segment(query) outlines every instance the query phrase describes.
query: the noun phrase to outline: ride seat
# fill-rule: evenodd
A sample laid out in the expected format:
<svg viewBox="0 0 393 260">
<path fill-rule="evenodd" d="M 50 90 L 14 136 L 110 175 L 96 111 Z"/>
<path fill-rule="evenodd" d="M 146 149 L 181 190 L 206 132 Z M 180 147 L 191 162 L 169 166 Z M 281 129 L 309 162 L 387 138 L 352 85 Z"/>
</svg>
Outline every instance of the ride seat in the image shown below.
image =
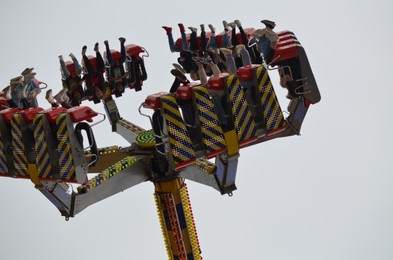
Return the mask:
<svg viewBox="0 0 393 260">
<path fill-rule="evenodd" d="M 249 65 L 248 65 L 241 67 L 237 70 L 237 76 L 240 81 L 250 81 L 254 79 L 255 72 L 254 69 L 262 65 L 258 64 L 251 64 Z"/>
<path fill-rule="evenodd" d="M 292 43 L 290 44 L 279 47 L 277 47 L 273 56 L 272 61 L 272 65 L 274 65 L 283 61 L 299 57 L 298 48 L 301 45 L 297 43 Z"/>
<path fill-rule="evenodd" d="M 20 108 L 8 108 L 0 111 L 0 117 L 1 115 L 3 119 L 6 123 L 10 123 L 11 121 L 12 115 L 21 110 Z"/>
<path fill-rule="evenodd" d="M 297 39 L 295 35 L 292 31 L 287 30 L 283 31 L 277 32 L 277 34 L 280 40 L 286 40 L 290 38 L 295 39 Z"/>
<path fill-rule="evenodd" d="M 207 83 L 206 86 L 208 89 L 213 90 L 221 90 L 225 89 L 226 82 L 226 78 L 230 75 L 227 73 L 221 73 L 218 75 L 214 75 L 209 78 Z"/>
<path fill-rule="evenodd" d="M 68 110 L 64 107 L 52 107 L 50 108 L 40 112 L 44 114 L 45 114 L 48 120 L 51 124 L 55 124 L 56 123 L 56 119 L 60 113 L 63 113 L 67 111 Z"/>
<path fill-rule="evenodd" d="M 39 107 L 31 107 L 33 108 L 29 108 L 21 110 L 16 113 L 21 114 L 26 122 L 31 124 L 33 121 L 35 115 L 40 112 L 44 110 L 43 108 Z"/>
<path fill-rule="evenodd" d="M 192 88 L 195 86 L 201 85 L 198 83 L 188 83 L 190 84 L 185 84 L 178 87 L 178 88 L 174 94 L 174 95 L 176 99 L 185 100 L 191 100 L 192 98 Z"/>
<path fill-rule="evenodd" d="M 301 46 L 295 35 L 290 31 L 283 31 L 277 33 L 279 37 L 279 38 L 275 52 L 272 59 L 272 65 L 279 63 L 283 61 L 298 57 L 299 53 L 298 48 Z"/>
<path fill-rule="evenodd" d="M 125 45 L 125 49 L 127 54 L 132 57 L 138 58 L 140 53 L 144 52 L 146 50 L 140 46 L 133 44 L 127 44 L 129 45 Z"/>
<path fill-rule="evenodd" d="M 85 120 L 89 122 L 92 122 L 92 118 L 98 115 L 98 113 L 93 110 L 89 107 L 85 106 L 75 106 L 77 107 L 73 107 L 67 110 L 67 112 L 70 116 L 71 119 L 73 123 L 77 123 Z"/>
</svg>

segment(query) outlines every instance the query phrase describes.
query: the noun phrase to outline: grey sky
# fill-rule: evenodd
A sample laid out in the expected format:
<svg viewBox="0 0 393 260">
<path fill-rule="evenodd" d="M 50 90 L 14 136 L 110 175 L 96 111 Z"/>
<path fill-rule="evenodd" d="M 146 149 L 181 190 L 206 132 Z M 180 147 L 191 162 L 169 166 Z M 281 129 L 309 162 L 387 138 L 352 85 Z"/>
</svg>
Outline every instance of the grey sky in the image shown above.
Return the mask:
<svg viewBox="0 0 393 260">
<path fill-rule="evenodd" d="M 38 78 L 57 91 L 61 86 L 58 55 L 66 56 L 72 51 L 79 59 L 81 47 L 87 45 L 89 54 L 93 53 L 94 43 L 109 40 L 112 48 L 118 49 L 118 37 L 123 36 L 130 42 L 145 47 L 151 56 L 145 59 L 148 77 L 141 92 L 129 91 L 117 101 L 123 117 L 145 128 L 150 127 L 147 119 L 139 115 L 137 109 L 147 95 L 163 90 L 168 91 L 173 79 L 169 72 L 178 55 L 170 52 L 162 25 L 173 26 L 175 37 L 180 36 L 177 25 L 181 21 L 186 27 L 212 23 L 218 31 L 222 31 L 222 20 L 232 21 L 239 18 L 244 27 L 262 28 L 261 19 L 276 20 L 276 30 L 292 30 L 305 48 L 321 92 L 322 101 L 310 108 L 302 128 L 301 136 L 275 140 L 241 150 L 237 178 L 237 188 L 233 197 L 223 196 L 211 188 L 187 181 L 195 222 L 204 259 L 333 260 L 388 260 L 393 259 L 393 190 L 392 139 L 393 125 L 389 117 L 392 89 L 391 71 L 393 34 L 392 1 L 363 1 L 253 1 L 200 1 L 193 7 L 183 1 L 74 1 L 7 1 L 0 2 L 0 33 L 2 40 L 0 51 L 0 82 L 3 88 L 26 67 L 34 67 Z M 153 198 L 154 187 L 152 183 L 144 183 L 92 206 L 68 222 L 64 221 L 55 207 L 27 180 L 0 178 L 0 259 L 8 260 L 19 259 L 166 259 L 166 253 Z M 105 122 L 93 129 L 99 146 L 128 145 L 121 137 L 111 133 L 109 123 Z M 279 86 L 276 75 L 272 72 L 271 76 L 284 111 L 287 104 L 285 93 Z M 102 105 L 86 104 L 98 111 L 103 111 Z M 40 104 L 44 107 L 49 107 L 41 93 Z"/>
</svg>

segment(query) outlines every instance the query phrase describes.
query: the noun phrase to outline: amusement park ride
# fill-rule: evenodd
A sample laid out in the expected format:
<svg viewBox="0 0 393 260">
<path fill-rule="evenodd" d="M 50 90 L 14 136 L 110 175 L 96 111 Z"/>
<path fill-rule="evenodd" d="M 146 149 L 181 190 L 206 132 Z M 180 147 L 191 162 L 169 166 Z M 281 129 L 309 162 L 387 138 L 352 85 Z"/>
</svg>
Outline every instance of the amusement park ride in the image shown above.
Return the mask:
<svg viewBox="0 0 393 260">
<path fill-rule="evenodd" d="M 76 106 L 68 109 L 60 106 L 47 109 L 36 106 L 25 109 L 9 107 L 4 98 L 0 96 L 0 176 L 25 179 L 30 179 L 41 193 L 54 204 L 67 221 L 91 205 L 143 182 L 151 181 L 155 188 L 154 197 L 169 259 L 202 259 L 201 253 L 185 180 L 191 180 L 214 188 L 221 194 L 231 195 L 236 188 L 235 182 L 240 149 L 277 138 L 299 134 L 303 121 L 310 106 L 320 101 L 320 94 L 303 47 L 291 31 L 278 32 L 279 40 L 270 64 L 252 64 L 238 67 L 236 73 L 222 73 L 210 76 L 205 84 L 195 82 L 181 85 L 175 93 L 161 92 L 148 95 L 139 108 L 140 114 L 149 118 L 152 128 L 144 129 L 122 118 L 112 94 L 101 100 L 107 113 L 102 117 L 110 122 L 112 131 L 122 136 L 131 145 L 127 147 L 114 146 L 102 148 L 97 147 L 92 129 L 100 115 L 88 106 Z M 289 101 L 288 114 L 285 118 L 269 76 L 270 71 L 286 69 L 298 84 L 295 90 L 297 96 Z M 126 51 L 134 69 L 134 80 L 128 85 L 138 91 L 147 77 L 143 60 L 146 51 L 138 45 L 126 45 Z M 212 96 L 220 94 L 220 103 Z M 118 51 L 112 51 L 114 56 L 119 55 Z M 34 79 L 37 85 L 45 84 Z M 72 62 L 67 62 L 67 67 L 73 66 Z M 76 192 L 70 184 L 77 185 Z"/>
</svg>

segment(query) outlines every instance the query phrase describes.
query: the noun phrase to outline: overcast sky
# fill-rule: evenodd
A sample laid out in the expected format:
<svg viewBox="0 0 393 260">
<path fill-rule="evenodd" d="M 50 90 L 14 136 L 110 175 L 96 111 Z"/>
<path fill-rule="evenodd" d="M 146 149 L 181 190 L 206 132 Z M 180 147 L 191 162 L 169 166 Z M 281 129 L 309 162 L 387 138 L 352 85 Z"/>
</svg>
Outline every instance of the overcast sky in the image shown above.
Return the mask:
<svg viewBox="0 0 393 260">
<path fill-rule="evenodd" d="M 176 62 L 177 54 L 170 52 L 162 25 L 173 26 L 175 38 L 180 36 L 177 25 L 181 21 L 186 27 L 212 23 L 220 33 L 223 20 L 232 21 L 239 18 L 244 27 L 262 28 L 261 19 L 275 20 L 277 31 L 290 30 L 294 32 L 306 51 L 322 95 L 321 102 L 311 106 L 303 124 L 301 135 L 271 141 L 241 150 L 237 175 L 237 189 L 232 197 L 222 196 L 212 188 L 188 181 L 187 182 L 203 258 L 208 260 L 237 259 L 296 260 L 366 260 L 370 259 L 387 260 L 393 259 L 393 169 L 392 164 L 393 126 L 390 114 L 393 82 L 391 78 L 393 33 L 392 2 L 387 0 L 363 1 L 246 1 L 194 1 L 192 6 L 183 1 L 51 1 L 37 1 L 6 0 L 0 2 L 0 84 L 4 87 L 26 67 L 34 67 L 38 78 L 55 90 L 60 90 L 61 85 L 58 55 L 67 56 L 71 51 L 80 59 L 81 46 L 88 45 L 88 54 L 93 54 L 94 43 L 108 40 L 112 48 L 118 49 L 118 37 L 123 36 L 127 41 L 145 47 L 151 56 L 145 59 L 148 77 L 141 92 L 129 91 L 117 101 L 122 117 L 147 129 L 150 122 L 136 111 L 147 95 L 160 91 L 168 91 L 174 77 L 169 73 L 172 63 Z M 9 260 L 18 259 L 166 259 L 166 253 L 153 198 L 154 186 L 148 181 L 92 206 L 67 222 L 50 202 L 28 180 L 0 178 L 0 259 Z M 128 146 L 127 142 L 111 131 L 109 123 L 105 122 L 93 129 L 99 146 L 103 147 L 113 145 Z M 286 94 L 279 86 L 276 74 L 271 76 L 283 109 L 287 106 Z M 102 105 L 86 104 L 98 111 L 103 111 Z M 45 108 L 49 107 L 41 93 L 40 105 Z"/>
</svg>

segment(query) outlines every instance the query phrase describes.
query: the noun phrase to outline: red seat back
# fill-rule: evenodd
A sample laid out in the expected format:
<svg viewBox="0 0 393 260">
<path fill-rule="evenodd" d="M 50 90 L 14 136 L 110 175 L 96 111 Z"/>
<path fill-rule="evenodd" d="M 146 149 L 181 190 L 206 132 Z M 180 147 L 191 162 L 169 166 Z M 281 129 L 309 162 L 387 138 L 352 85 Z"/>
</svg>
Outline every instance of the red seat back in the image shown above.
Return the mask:
<svg viewBox="0 0 393 260">
<path fill-rule="evenodd" d="M 161 105 L 160 102 L 160 98 L 161 96 L 169 94 L 168 92 L 157 92 L 159 93 L 152 94 L 148 96 L 147 97 L 144 102 L 143 105 L 144 109 L 145 108 L 153 109 L 155 111 L 159 109 L 160 109 Z"/>
<path fill-rule="evenodd" d="M 130 44 L 125 46 L 126 52 L 129 56 L 139 59 L 139 54 L 145 51 L 142 47 L 134 44 Z"/>
<path fill-rule="evenodd" d="M 256 64 L 252 64 L 248 65 L 241 67 L 237 70 L 237 76 L 240 81 L 248 81 L 253 80 L 254 76 L 254 69 L 259 66 L 263 66 L 262 65 Z"/>
<path fill-rule="evenodd" d="M 93 110 L 89 107 L 85 106 L 75 106 L 77 107 L 73 107 L 67 110 L 67 113 L 70 115 L 72 122 L 76 123 L 79 122 L 86 120 L 86 121 L 91 122 L 93 117 L 97 116 L 99 114 Z"/>
<path fill-rule="evenodd" d="M 10 123 L 11 119 L 13 115 L 14 114 L 22 109 L 18 108 L 8 108 L 0 111 L 0 116 L 2 116 L 5 122 Z"/>
<path fill-rule="evenodd" d="M 64 107 L 52 107 L 50 108 L 40 112 L 44 114 L 45 114 L 48 120 L 51 124 L 55 124 L 56 123 L 56 119 L 60 113 L 63 113 L 67 111 L 68 110 Z"/>
<path fill-rule="evenodd" d="M 215 75 L 210 77 L 206 85 L 207 88 L 209 89 L 216 90 L 220 90 L 224 89 L 225 85 L 225 79 L 230 75 L 227 73 L 220 73 L 219 75 Z"/>
<path fill-rule="evenodd" d="M 35 115 L 40 112 L 44 110 L 43 108 L 39 107 L 32 107 L 30 108 L 24 109 L 17 112 L 18 114 L 22 114 L 23 117 L 26 122 L 31 123 L 32 123 Z"/>
<path fill-rule="evenodd" d="M 187 100 L 191 100 L 192 98 L 192 88 L 197 85 L 201 85 L 197 83 L 190 83 L 188 84 L 182 85 L 178 87 L 178 88 L 174 94 L 176 99 Z"/>
</svg>

